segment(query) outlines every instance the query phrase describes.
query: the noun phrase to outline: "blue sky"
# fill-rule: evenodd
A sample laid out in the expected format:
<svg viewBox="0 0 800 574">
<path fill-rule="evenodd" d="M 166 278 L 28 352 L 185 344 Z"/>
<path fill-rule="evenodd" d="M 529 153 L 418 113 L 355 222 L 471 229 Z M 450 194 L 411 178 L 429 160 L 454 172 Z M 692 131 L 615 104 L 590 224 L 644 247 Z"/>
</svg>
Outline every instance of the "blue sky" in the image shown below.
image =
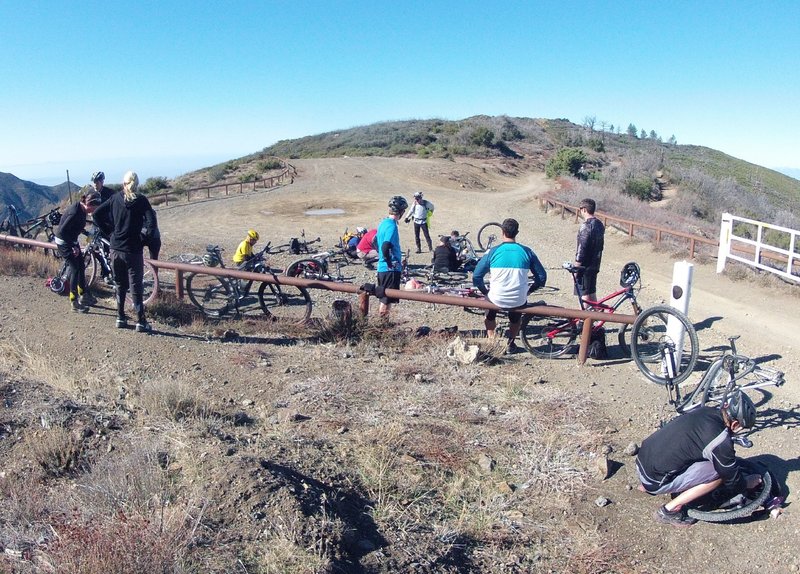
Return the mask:
<svg viewBox="0 0 800 574">
<path fill-rule="evenodd" d="M 93 170 L 104 169 L 110 182 L 119 182 L 127 169 L 137 170 L 141 177 L 171 176 L 257 151 L 277 141 L 387 120 L 439 118 L 455 120 L 478 114 L 569 119 L 580 124 L 587 115 L 615 125 L 656 131 L 665 140 L 674 134 L 680 144 L 701 144 L 767 167 L 800 168 L 797 140 L 800 129 L 800 1 L 593 1 L 329 1 L 179 1 L 89 2 L 0 0 L 0 73 L 5 87 L 0 93 L 0 171 L 49 185 L 64 180 L 67 168 L 74 183 L 85 184 Z"/>
</svg>

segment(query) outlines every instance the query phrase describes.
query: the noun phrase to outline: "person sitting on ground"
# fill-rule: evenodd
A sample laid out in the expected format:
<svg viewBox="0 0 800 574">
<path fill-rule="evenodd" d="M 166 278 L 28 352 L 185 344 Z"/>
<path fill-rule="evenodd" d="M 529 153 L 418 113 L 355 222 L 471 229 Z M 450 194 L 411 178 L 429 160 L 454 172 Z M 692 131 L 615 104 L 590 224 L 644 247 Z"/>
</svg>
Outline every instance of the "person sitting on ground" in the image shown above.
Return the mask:
<svg viewBox="0 0 800 574">
<path fill-rule="evenodd" d="M 762 479 L 759 475 L 743 475 L 736 456 L 731 435 L 743 429 L 753 428 L 756 418 L 756 409 L 750 398 L 741 391 L 736 391 L 721 408 L 704 406 L 677 417 L 643 441 L 636 460 L 636 469 L 641 484 L 639 489 L 651 495 L 670 494 L 677 495 L 655 512 L 655 520 L 661 523 L 681 527 L 690 526 L 697 521 L 686 515 L 684 505 L 711 492 L 723 484 L 734 494 L 756 487 Z"/>
<path fill-rule="evenodd" d="M 377 233 L 377 228 L 373 228 L 365 233 L 357 245 L 356 256 L 363 261 L 364 265 L 369 269 L 373 269 L 378 259 L 378 254 L 375 240 Z"/>
<path fill-rule="evenodd" d="M 363 237 L 367 233 L 367 229 L 364 227 L 358 226 L 360 227 L 356 227 L 356 233 L 349 238 L 344 246 L 345 254 L 349 257 L 353 258 L 357 258 L 357 248 L 359 243 Z"/>
<path fill-rule="evenodd" d="M 473 273 L 473 283 L 492 303 L 508 312 L 509 325 L 508 334 L 508 354 L 518 352 L 515 340 L 521 325 L 521 313 L 515 310 L 527 305 L 528 293 L 546 284 L 547 274 L 535 253 L 528 247 L 517 243 L 515 239 L 519 230 L 519 223 L 514 219 L 509 218 L 504 220 L 501 226 L 502 234 L 502 242 L 490 249 L 479 261 Z M 485 324 L 487 336 L 492 339 L 495 335 L 497 310 L 487 310 L 485 314 Z M 491 271 L 491 282 L 488 290 L 485 284 L 484 276 Z M 533 285 L 529 288 L 528 281 L 529 271 L 533 273 L 534 279 Z"/>
<path fill-rule="evenodd" d="M 451 246 L 450 240 L 449 236 L 441 235 L 439 245 L 434 249 L 432 261 L 433 269 L 434 273 L 440 272 L 445 273 L 456 271 L 460 265 L 456 253 Z"/>
<path fill-rule="evenodd" d="M 87 214 L 92 214 L 101 203 L 101 195 L 96 191 L 90 191 L 77 202 L 65 209 L 55 233 L 55 240 L 58 250 L 59 256 L 65 260 L 67 267 L 67 279 L 69 286 L 69 299 L 71 309 L 76 312 L 86 313 L 97 301 L 88 290 L 85 277 L 85 264 L 84 257 L 79 244 L 79 235 L 84 232 L 87 220 Z"/>
<path fill-rule="evenodd" d="M 253 247 L 260 237 L 258 232 L 253 229 L 249 229 L 245 238 L 239 245 L 233 257 L 233 263 L 240 268 L 246 268 L 248 261 L 254 256 Z"/>
</svg>

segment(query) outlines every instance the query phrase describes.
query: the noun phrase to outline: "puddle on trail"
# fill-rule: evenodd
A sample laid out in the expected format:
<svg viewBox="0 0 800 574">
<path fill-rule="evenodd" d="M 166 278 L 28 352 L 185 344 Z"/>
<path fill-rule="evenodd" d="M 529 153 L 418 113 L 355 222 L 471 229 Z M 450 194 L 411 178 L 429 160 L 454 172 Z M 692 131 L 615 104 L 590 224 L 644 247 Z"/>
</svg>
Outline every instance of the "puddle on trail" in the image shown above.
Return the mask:
<svg viewBox="0 0 800 574">
<path fill-rule="evenodd" d="M 314 216 L 335 215 L 341 215 L 345 214 L 345 210 L 338 208 L 329 208 L 327 209 L 320 209 L 308 210 L 304 212 L 304 215 Z"/>
</svg>

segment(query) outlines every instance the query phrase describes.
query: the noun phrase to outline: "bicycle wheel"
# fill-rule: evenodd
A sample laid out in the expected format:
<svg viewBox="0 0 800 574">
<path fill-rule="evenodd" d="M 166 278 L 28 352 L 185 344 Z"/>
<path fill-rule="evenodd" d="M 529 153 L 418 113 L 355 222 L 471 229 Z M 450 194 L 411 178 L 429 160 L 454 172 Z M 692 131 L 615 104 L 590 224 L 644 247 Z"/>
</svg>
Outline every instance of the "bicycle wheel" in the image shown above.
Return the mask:
<svg viewBox="0 0 800 574">
<path fill-rule="evenodd" d="M 618 343 L 622 352 L 624 356 L 630 358 L 631 356 L 631 351 L 630 344 L 628 341 L 628 336 L 631 329 L 631 325 L 626 324 L 622 324 L 619 328 L 618 335 Z"/>
<path fill-rule="evenodd" d="M 723 399 L 727 389 L 729 380 L 729 374 L 722 366 L 722 360 L 717 360 L 710 366 L 696 386 L 690 391 L 686 392 L 681 400 L 676 406 L 676 411 L 680 413 L 687 412 L 701 406 L 718 406 L 720 401 Z"/>
<path fill-rule="evenodd" d="M 93 285 L 98 275 L 98 269 L 100 264 L 92 251 L 88 250 L 84 251 L 85 278 L 87 287 Z"/>
<path fill-rule="evenodd" d="M 323 264 L 318 260 L 310 258 L 304 258 L 291 263 L 285 270 L 285 274 L 290 277 L 298 277 L 308 279 L 324 279 L 327 272 L 327 266 Z"/>
<path fill-rule="evenodd" d="M 532 316 L 527 314 L 523 317 L 520 332 L 522 341 L 527 350 L 538 357 L 551 358 L 562 356 L 574 347 L 578 334 L 577 328 L 574 322 L 568 319 L 554 319 L 546 318 L 542 321 L 537 320 Z"/>
<path fill-rule="evenodd" d="M 771 495 L 773 480 L 771 473 L 766 469 L 749 462 L 739 460 L 744 474 L 760 474 L 761 482 L 755 489 L 747 491 L 740 496 L 729 497 L 720 488 L 695 502 L 691 503 L 687 508 L 687 516 L 701 521 L 718 523 L 747 518 L 764 505 Z"/>
<path fill-rule="evenodd" d="M 308 320 L 312 311 L 312 300 L 306 288 L 262 282 L 258 292 L 259 302 L 264 313 L 271 319 L 301 324 Z"/>
<path fill-rule="evenodd" d="M 478 231 L 477 240 L 481 250 L 486 251 L 499 242 L 502 236 L 502 231 L 501 224 L 496 222 L 490 222 L 483 225 Z"/>
<path fill-rule="evenodd" d="M 36 230 L 36 232 L 29 238 L 39 241 L 53 243 L 55 238 L 54 234 L 46 229 L 42 228 Z M 58 253 L 56 249 L 48 248 L 43 248 L 45 255 L 51 255 L 58 258 Z"/>
<path fill-rule="evenodd" d="M 226 279 L 202 273 L 193 273 L 186 276 L 186 291 L 192 303 L 196 306 L 207 316 L 214 318 L 220 318 L 229 312 L 233 306 L 231 290 Z"/>
<path fill-rule="evenodd" d="M 681 323 L 685 333 L 683 343 L 688 342 L 688 348 L 684 347 L 679 365 L 675 365 L 675 372 L 671 382 L 678 384 L 690 376 L 696 364 L 699 353 L 699 345 L 696 332 L 688 317 L 676 309 L 665 305 L 648 308 L 640 314 L 633 326 L 631 333 L 631 352 L 633 360 L 640 371 L 648 380 L 663 385 L 667 383 L 667 375 L 664 368 L 662 357 L 662 350 L 676 349 L 680 341 L 674 341 L 667 331 L 668 319 L 672 317 Z"/>
<path fill-rule="evenodd" d="M 156 298 L 158 290 L 158 277 L 156 268 L 150 262 L 145 262 L 143 272 L 143 303 L 146 305 L 150 304 Z M 126 296 L 126 304 L 131 307 L 133 306 L 133 302 L 130 290 Z"/>
</svg>

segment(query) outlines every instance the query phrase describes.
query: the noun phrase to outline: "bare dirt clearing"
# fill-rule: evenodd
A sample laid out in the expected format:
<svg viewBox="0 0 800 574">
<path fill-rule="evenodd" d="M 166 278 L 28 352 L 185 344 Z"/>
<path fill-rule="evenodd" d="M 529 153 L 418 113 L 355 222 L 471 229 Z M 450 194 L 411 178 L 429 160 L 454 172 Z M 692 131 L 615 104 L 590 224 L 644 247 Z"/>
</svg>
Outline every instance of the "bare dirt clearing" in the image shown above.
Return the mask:
<svg viewBox="0 0 800 574">
<path fill-rule="evenodd" d="M 276 517 L 308 516 L 306 507 L 340 496 L 332 522 L 338 525 L 342 551 L 332 563 L 345 572 L 422 571 L 528 571 L 538 562 L 544 571 L 705 572 L 731 571 L 744 572 L 785 572 L 799 569 L 796 547 L 800 537 L 792 498 L 800 486 L 800 442 L 795 439 L 800 418 L 798 298 L 791 288 L 731 280 L 714 272 L 713 264 L 697 264 L 690 310 L 706 358 L 737 333 L 740 350 L 786 372 L 787 384 L 759 409 L 768 424 L 754 436 L 755 448 L 745 454 L 769 455 L 790 493 L 783 517 L 726 526 L 700 524 L 681 532 L 654 524 L 651 516 L 659 502 L 637 492 L 632 458 L 622 454 L 629 442 L 644 439 L 670 412 L 664 390 L 644 380 L 630 362 L 614 359 L 578 366 L 573 359 L 545 361 L 518 354 L 498 365 L 420 372 L 401 346 L 418 345 L 426 366 L 445 364 L 443 340 L 433 336 L 427 343 L 399 338 L 395 350 L 317 344 L 274 331 L 223 341 L 211 328 L 205 337 L 158 323 L 152 337 L 114 329 L 110 299 L 85 317 L 65 313 L 66 301 L 47 292 L 39 280 L 0 276 L 0 342 L 5 343 L 3 393 L 19 414 L 24 410 L 14 390 L 35 375 L 59 388 L 52 402 L 64 401 L 78 389 L 88 402 L 105 400 L 118 405 L 122 429 L 145 400 L 131 388 L 174 381 L 193 386 L 221 421 L 241 421 L 242 412 L 256 424 L 214 423 L 212 436 L 191 437 L 177 425 L 152 428 L 153 440 L 165 440 L 177 453 L 172 465 L 204 477 L 193 485 L 213 503 L 215 520 L 238 525 L 244 538 L 275 542 Z M 568 274 L 558 267 L 573 256 L 576 225 L 539 211 L 535 195 L 551 188 L 544 176 L 509 165 L 472 161 L 345 158 L 295 161 L 299 174 L 293 185 L 270 191 L 158 209 L 165 257 L 188 251 L 201 253 L 207 243 L 223 245 L 229 257 L 250 226 L 277 245 L 302 231 L 330 246 L 346 227 L 375 226 L 384 215 L 387 198 L 420 190 L 437 206 L 432 226 L 437 234 L 457 229 L 473 238 L 481 224 L 513 216 L 521 222 L 520 241 L 532 247 L 549 270 L 549 283 L 558 290 L 543 297 L 550 303 L 575 307 Z M 359 468 L 364 485 L 373 477 L 363 467 L 368 445 L 382 445 L 406 459 L 406 485 L 420 480 L 414 465 L 433 461 L 456 474 L 482 454 L 498 458 L 507 444 L 523 439 L 517 430 L 536 424 L 537 417 L 569 415 L 559 432 L 593 435 L 580 443 L 588 451 L 611 445 L 612 475 L 606 481 L 592 480 L 576 491 L 551 493 L 549 503 L 526 498 L 524 468 L 501 458 L 486 485 L 486 520 L 499 538 L 517 529 L 527 536 L 541 528 L 543 539 L 516 540 L 541 554 L 539 558 L 512 559 L 475 536 L 446 531 L 444 524 L 430 524 L 421 504 L 448 505 L 450 500 L 430 499 L 408 487 L 403 528 L 385 529 L 398 515 L 381 504 L 381 488 L 355 488 L 335 460 Z M 609 230 L 598 289 L 605 293 L 616 287 L 622 264 L 638 260 L 645 280 L 640 302 L 651 305 L 668 297 L 674 258 Z M 482 318 L 462 311 L 403 301 L 392 315 L 400 330 L 458 325 L 461 331 L 480 330 Z M 414 449 L 415 436 L 394 429 L 395 417 L 411 421 L 423 437 L 449 416 L 465 421 L 483 417 L 479 425 L 469 423 L 468 442 L 455 444 L 456 437 L 439 430 L 437 451 Z M 615 553 L 606 557 L 615 566 L 593 569 L 567 558 L 585 553 L 586 546 Z M 333 295 L 314 292 L 315 316 L 327 315 Z M 19 430 L 3 432 L 0 454 L 6 461 Z M 413 228 L 401 224 L 402 246 L 413 248 Z M 356 267 L 346 269 L 358 284 L 374 275 Z M 311 209 L 343 209 L 344 215 L 307 216 Z M 579 404 L 576 409 L 552 410 L 558 400 Z M 411 255 L 411 264 L 427 264 L 431 254 Z M 29 358 L 12 356 L 10 348 L 27 348 Z M 418 383 L 413 394 L 399 382 L 410 378 Z M 374 406 L 374 394 L 381 394 L 392 406 Z M 599 509 L 593 502 L 600 495 L 612 504 Z M 33 428 L 42 406 L 28 413 Z M 121 444 L 123 437 L 108 433 L 109 444 Z M 597 429 L 568 426 L 583 420 Z M 431 528 L 435 534 L 426 538 L 417 531 Z M 27 461 L 11 461 L 9 472 Z"/>
</svg>

